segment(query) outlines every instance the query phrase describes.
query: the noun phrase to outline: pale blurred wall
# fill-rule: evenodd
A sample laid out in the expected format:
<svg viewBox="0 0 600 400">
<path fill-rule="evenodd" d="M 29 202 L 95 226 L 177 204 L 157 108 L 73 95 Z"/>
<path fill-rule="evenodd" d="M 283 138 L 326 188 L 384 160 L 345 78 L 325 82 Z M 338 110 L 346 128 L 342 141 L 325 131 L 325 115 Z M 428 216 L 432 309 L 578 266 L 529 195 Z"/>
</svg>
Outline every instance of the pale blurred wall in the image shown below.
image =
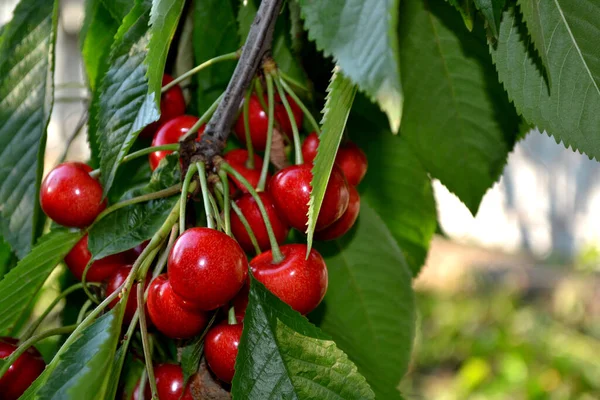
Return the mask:
<svg viewBox="0 0 600 400">
<path fill-rule="evenodd" d="M 567 257 L 573 256 L 585 246 L 600 244 L 600 226 L 596 223 L 600 216 L 600 191 L 597 184 L 600 173 L 600 164 L 555 143 L 554 139 L 534 131 L 518 144 L 509 158 L 509 163 L 501 180 L 485 195 L 477 217 L 472 217 L 466 207 L 439 182 L 434 183 L 440 222 L 444 231 L 458 241 L 490 246 L 512 252 L 524 250 L 543 257 L 549 255 L 552 250 Z M 61 84 L 83 84 L 82 64 L 77 41 L 77 35 L 83 19 L 83 0 L 62 0 L 58 35 L 55 79 L 57 86 L 56 101 L 49 129 L 47 169 L 52 167 L 63 151 L 65 141 L 71 134 L 85 107 L 83 102 L 62 101 L 71 97 L 86 98 L 86 90 L 66 89 Z M 68 159 L 84 160 L 89 156 L 84 131 L 69 151 Z M 0 24 L 7 23 L 16 0 L 0 0 Z"/>
</svg>

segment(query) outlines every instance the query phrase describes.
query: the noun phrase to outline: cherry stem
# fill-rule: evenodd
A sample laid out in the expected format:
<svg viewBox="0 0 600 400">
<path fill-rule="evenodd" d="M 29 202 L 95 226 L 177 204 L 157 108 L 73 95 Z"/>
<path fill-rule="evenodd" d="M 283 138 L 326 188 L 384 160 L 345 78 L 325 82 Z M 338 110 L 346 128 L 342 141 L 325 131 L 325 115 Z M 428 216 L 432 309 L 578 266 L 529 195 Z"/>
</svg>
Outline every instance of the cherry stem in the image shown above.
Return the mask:
<svg viewBox="0 0 600 400">
<path fill-rule="evenodd" d="M 278 75 L 277 80 L 284 89 L 287 94 L 296 102 L 303 112 L 306 117 L 307 117 L 309 121 L 316 133 L 320 136 L 320 127 L 316 120 L 306 106 L 301 100 L 294 92 L 281 76 Z M 281 75 L 281 71 L 278 73 Z"/>
<path fill-rule="evenodd" d="M 272 144 L 273 133 L 274 119 L 274 100 L 273 79 L 268 73 L 266 76 L 267 87 L 268 105 L 268 124 L 267 139 L 265 151 L 264 156 L 264 161 L 261 172 L 259 181 L 257 185 L 258 190 L 262 191 L 265 188 L 269 165 L 270 155 Z"/>
<path fill-rule="evenodd" d="M 208 186 L 206 176 L 206 168 L 203 162 L 196 162 L 196 166 L 198 170 L 200 180 L 201 190 L 203 198 L 204 206 L 206 217 L 207 223 L 207 227 L 214 230 L 214 222 L 211 210 L 211 206 L 210 204 Z"/>
<path fill-rule="evenodd" d="M 275 81 L 279 94 L 289 118 L 292 127 L 294 144 L 295 156 L 295 161 L 297 165 L 303 164 L 304 161 L 303 158 L 301 146 L 301 142 L 298 129 L 295 118 L 285 92 L 278 78 Z"/>
<path fill-rule="evenodd" d="M 243 214 L 241 210 L 237 205 L 234 200 L 230 200 L 230 205 L 236 214 L 240 219 L 241 222 L 249 236 L 251 242 L 254 248 L 257 255 L 261 253 L 261 250 L 259 246 L 256 238 L 246 218 Z M 217 187 L 221 192 L 224 192 L 221 184 L 217 185 Z M 227 183 L 224 184 L 227 185 Z"/>
<path fill-rule="evenodd" d="M 10 356 L 4 359 L 1 367 L 0 368 L 0 377 L 1 379 L 15 361 L 32 346 L 36 343 L 46 338 L 53 336 L 66 334 L 75 331 L 78 326 L 75 324 L 57 328 L 50 329 L 37 335 L 33 336 L 20 344 Z"/>
<path fill-rule="evenodd" d="M 138 284 L 137 289 L 137 310 L 139 318 L 140 331 L 147 375 L 150 385 L 153 398 L 158 398 L 156 383 L 152 361 L 152 353 L 148 336 L 146 318 L 144 307 L 145 301 L 145 295 L 144 291 L 145 287 L 145 275 Z"/>
<path fill-rule="evenodd" d="M 223 199 L 223 206 L 225 229 L 225 233 L 230 236 L 233 237 L 231 230 L 230 215 L 230 209 L 229 188 L 227 175 L 225 171 L 219 171 L 219 176 L 221 180 Z"/>
<path fill-rule="evenodd" d="M 191 165 L 188 169 L 185 176 L 182 186 L 180 201 L 179 226 L 180 233 L 185 231 L 185 222 L 186 214 L 187 198 L 189 190 L 190 183 L 194 174 L 197 170 L 196 165 Z"/>
<path fill-rule="evenodd" d="M 85 267 L 83 273 L 82 272 L 81 282 L 83 285 L 83 289 L 89 300 L 90 300 L 96 304 L 100 304 L 100 302 L 96 296 L 90 291 L 88 286 L 87 277 L 88 272 L 92 265 L 94 261 L 94 260 L 93 256 L 88 262 Z"/>
<path fill-rule="evenodd" d="M 280 262 L 284 258 L 280 250 L 265 207 L 258 193 L 246 179 L 246 178 L 225 162 L 222 162 L 219 167 L 234 176 L 237 180 L 241 182 L 255 200 L 258 206 L 268 233 L 274 263 Z"/>
<path fill-rule="evenodd" d="M 66 141 L 62 155 L 58 159 L 58 164 L 63 163 L 66 159 L 71 146 L 74 140 L 78 137 L 82 130 L 88 120 L 88 113 L 86 109 L 82 114 L 77 124 L 70 135 L 68 137 Z"/>
<path fill-rule="evenodd" d="M 249 103 L 251 94 L 251 90 L 248 90 L 245 95 L 243 107 L 243 116 L 245 135 L 246 141 L 246 145 L 248 156 L 246 163 L 246 167 L 250 169 L 254 169 L 254 152 L 251 135 L 250 129 L 249 116 Z"/>
<path fill-rule="evenodd" d="M 177 225 L 174 225 L 172 228 L 167 245 L 167 246 L 161 254 L 153 272 L 152 278 L 155 278 L 162 273 L 163 270 L 167 263 L 168 257 L 176 239 L 177 239 L 178 231 Z"/>
<path fill-rule="evenodd" d="M 90 299 L 89 299 L 85 301 L 81 308 L 76 321 L 78 325 L 79 324 L 84 320 L 86 314 L 90 307 L 94 302 Z"/>
<path fill-rule="evenodd" d="M 166 145 L 155 146 L 151 146 L 137 151 L 130 154 L 126 156 L 120 161 L 119 165 L 128 162 L 145 155 L 158 151 L 176 151 L 180 148 L 178 144 L 164 144 Z M 100 169 L 97 169 L 90 172 L 89 175 L 94 178 L 97 178 L 100 174 Z"/>
<path fill-rule="evenodd" d="M 181 144 L 198 132 L 201 126 L 207 122 L 212 116 L 217 108 L 217 107 L 223 98 L 223 94 L 221 94 L 211 105 L 207 110 L 191 128 L 183 135 L 179 138 L 179 142 L 178 146 L 181 147 Z"/>
<path fill-rule="evenodd" d="M 238 323 L 235 312 L 235 307 L 233 306 L 229 308 L 228 315 L 228 324 L 231 325 L 235 325 Z"/>
<path fill-rule="evenodd" d="M 52 302 L 36 320 L 35 322 L 31 324 L 25 332 L 20 337 L 21 341 L 29 339 L 41 324 L 43 321 L 60 301 L 70 294 L 84 287 L 84 283 L 76 283 L 65 290 L 56 297 Z M 89 285 L 100 286 L 100 284 L 92 283 L 88 283 Z"/>
<path fill-rule="evenodd" d="M 179 76 L 161 88 L 161 93 L 164 93 L 176 85 L 197 73 L 209 66 L 216 64 L 223 61 L 234 60 L 239 59 L 239 52 L 238 51 L 229 53 L 218 56 L 208 60 L 202 63 L 190 70 Z"/>
<path fill-rule="evenodd" d="M 210 191 L 208 191 L 208 196 L 211 207 L 213 214 L 213 216 L 216 222 L 217 229 L 223 231 L 225 230 L 224 223 L 221 218 L 218 206 L 214 197 Z"/>
<path fill-rule="evenodd" d="M 306 92 L 310 92 L 310 90 L 304 85 L 288 75 L 283 71 L 279 69 L 278 73 L 284 81 L 289 82 L 289 83 Z"/>
</svg>

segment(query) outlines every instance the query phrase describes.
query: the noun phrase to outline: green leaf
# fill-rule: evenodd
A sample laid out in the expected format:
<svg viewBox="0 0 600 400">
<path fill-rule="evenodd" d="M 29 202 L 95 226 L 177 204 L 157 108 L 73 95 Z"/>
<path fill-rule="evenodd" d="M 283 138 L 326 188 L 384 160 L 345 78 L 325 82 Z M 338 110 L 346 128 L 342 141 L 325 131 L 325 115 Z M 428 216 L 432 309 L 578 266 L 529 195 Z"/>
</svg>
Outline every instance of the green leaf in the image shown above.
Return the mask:
<svg viewBox="0 0 600 400">
<path fill-rule="evenodd" d="M 355 365 L 317 328 L 271 293 L 259 282 L 251 278 L 249 302 L 244 321 L 244 328 L 236 361 L 236 372 L 232 385 L 233 398 L 256 399 L 278 398 L 293 399 L 374 399 L 374 395 L 363 377 L 358 373 Z"/>
<path fill-rule="evenodd" d="M 339 145 L 341 141 L 356 92 L 356 86 L 336 68 L 327 91 L 327 99 L 323 111 L 322 127 L 319 146 L 312 170 L 313 176 L 311 183 L 311 189 L 308 216 L 307 237 L 308 253 L 312 245 L 314 231 L 329 179 L 332 170 Z"/>
<path fill-rule="evenodd" d="M 374 390 L 379 399 L 392 399 L 401 397 L 396 388 L 407 369 L 409 363 L 415 328 L 415 307 L 411 274 L 403 255 L 382 220 L 366 201 L 362 201 L 360 215 L 354 232 L 332 242 L 322 243 L 317 246 L 327 263 L 329 275 L 329 285 L 322 310 L 320 327 L 327 333 L 331 335 L 341 349 L 347 353 Z"/>
<path fill-rule="evenodd" d="M 365 99 L 360 96 L 356 99 L 348 124 L 350 136 L 366 153 L 369 161 L 369 170 L 360 186 L 361 200 L 367 201 L 382 218 L 403 252 L 414 276 L 418 274 L 425 261 L 430 242 L 437 226 L 437 212 L 430 178 L 403 135 L 391 135 L 385 116 Z"/>
<path fill-rule="evenodd" d="M 215 0 L 194 1 L 193 15 L 194 19 L 193 42 L 196 65 L 222 54 L 237 51 L 239 41 L 237 31 L 236 16 L 231 1 Z M 225 89 L 235 68 L 235 62 L 224 62 L 215 67 L 210 67 L 196 75 L 195 79 L 198 85 L 197 97 L 199 115 L 203 114 Z"/>
<path fill-rule="evenodd" d="M 600 61 L 597 50 L 597 39 L 600 34 L 600 28 L 597 23 L 600 17 L 600 4 L 593 2 L 541 1 L 537 10 L 523 7 L 524 16 L 536 46 L 546 64 L 546 72 L 550 78 L 548 83 L 537 60 L 536 55 L 529 46 L 529 38 L 519 15 L 513 7 L 504 13 L 501 25 L 499 41 L 491 50 L 500 79 L 517 109 L 530 124 L 537 125 L 540 130 L 552 135 L 559 141 L 596 159 L 600 159 L 600 136 L 597 131 L 600 124 L 600 89 Z"/>
<path fill-rule="evenodd" d="M 489 28 L 493 36 L 497 39 L 500 26 L 500 22 L 503 10 L 506 4 L 506 0 L 474 0 L 475 5 L 477 8 L 483 15 L 487 22 Z"/>
<path fill-rule="evenodd" d="M 361 0 L 323 1 L 299 0 L 309 36 L 326 55 L 332 55 L 346 76 L 355 83 L 372 99 L 376 101 L 388 117 L 392 131 L 397 132 L 403 115 L 403 96 L 400 77 L 397 36 L 399 0 L 377 1 Z"/>
<path fill-rule="evenodd" d="M 426 170 L 460 198 L 475 215 L 482 197 L 499 177 L 506 162 L 508 153 L 513 147 L 519 119 L 498 82 L 485 42 L 485 36 L 481 27 L 470 34 L 465 28 L 457 15 L 445 2 L 408 0 L 401 4 L 400 50 L 402 65 L 402 79 L 406 96 L 405 111 L 401 134 L 405 137 Z"/>
<path fill-rule="evenodd" d="M 465 25 L 469 31 L 473 31 L 474 9 L 473 0 L 447 0 L 452 6 L 458 10 L 462 18 Z"/>
<path fill-rule="evenodd" d="M 13 253 L 9 245 L 4 241 L 2 237 L 0 237 L 0 281 L 4 277 L 6 273 L 14 267 L 16 263 L 16 258 Z"/>
<path fill-rule="evenodd" d="M 60 355 L 54 358 L 41 377 L 44 383 L 37 392 L 37 398 L 47 400 L 54 399 L 58 400 L 103 399 L 109 383 L 109 379 L 122 325 L 123 307 L 120 302 L 116 307 L 96 320 L 93 324 L 83 330 L 78 338 Z"/>
<path fill-rule="evenodd" d="M 60 229 L 49 233 L 43 236 L 29 254 L 22 259 L 0 282 L 0 333 L 5 334 L 10 330 L 28 308 L 35 295 L 40 289 L 54 268 L 83 236 L 83 232 Z"/>
<path fill-rule="evenodd" d="M 0 233 L 11 246 L 19 258 L 24 257 L 41 233 L 43 225 L 43 214 L 39 205 L 38 196 L 44 165 L 43 160 L 46 143 L 46 131 L 53 104 L 53 55 L 57 21 L 58 1 L 21 0 L 14 11 L 13 19 L 4 28 L 0 43 L 0 144 L 3 153 L 0 159 Z"/>
</svg>

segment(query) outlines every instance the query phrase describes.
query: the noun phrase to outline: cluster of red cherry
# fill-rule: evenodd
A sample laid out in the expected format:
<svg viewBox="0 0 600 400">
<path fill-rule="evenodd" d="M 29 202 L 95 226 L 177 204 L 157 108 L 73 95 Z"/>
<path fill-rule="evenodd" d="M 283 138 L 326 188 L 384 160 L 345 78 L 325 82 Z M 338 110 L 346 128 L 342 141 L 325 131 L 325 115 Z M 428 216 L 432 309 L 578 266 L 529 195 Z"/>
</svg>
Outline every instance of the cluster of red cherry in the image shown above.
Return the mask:
<svg viewBox="0 0 600 400">
<path fill-rule="evenodd" d="M 302 145 L 304 163 L 283 168 L 268 180 L 267 191 L 260 191 L 255 199 L 244 184 L 230 174 L 230 185 L 235 203 L 249 226 L 261 252 L 249 262 L 245 253 L 255 252 L 255 246 L 242 218 L 233 212 L 230 221 L 233 238 L 218 230 L 201 227 L 190 228 L 181 233 L 168 256 L 168 273 L 160 275 L 148 284 L 146 312 L 155 328 L 169 338 L 184 339 L 199 335 L 207 326 L 209 312 L 225 307 L 233 307 L 235 318 L 217 324 L 206 333 L 204 352 L 209 367 L 220 380 L 230 383 L 233 377 L 238 344 L 240 340 L 249 291 L 248 266 L 255 278 L 273 293 L 301 314 L 307 314 L 317 307 L 325 295 L 328 280 L 325 262 L 317 250 L 311 249 L 307 258 L 307 246 L 303 244 L 284 244 L 291 226 L 302 232 L 306 229 L 312 174 L 311 170 L 319 142 L 318 134 L 310 133 Z M 47 175 L 41 186 L 40 201 L 43 210 L 55 222 L 64 226 L 82 228 L 89 226 L 106 207 L 101 184 L 90 175 L 91 168 L 84 163 L 66 162 L 58 166 Z M 353 226 L 359 213 L 360 197 L 355 187 L 364 177 L 367 167 L 366 155 L 354 144 L 346 141 L 339 149 L 316 224 L 315 239 L 330 240 L 342 236 Z M 162 95 L 160 120 L 144 129 L 140 136 L 153 137 L 152 146 L 176 143 L 199 119 L 186 114 L 182 89 L 176 85 Z M 136 248 L 95 261 L 88 267 L 85 279 L 89 282 L 106 282 L 107 296 L 119 289 L 130 273 L 133 263 L 143 250 L 144 244 Z M 252 145 L 260 152 L 267 145 L 268 116 L 255 94 L 249 97 L 248 116 Z M 255 188 L 258 184 L 264 161 L 256 154 L 252 168 L 248 162 L 248 150 L 238 149 L 224 154 L 223 159 Z M 155 366 L 160 399 L 179 398 L 183 389 L 181 367 L 170 364 Z M 81 279 L 91 258 L 86 234 L 65 257 L 65 262 L 76 278 Z M 25 388 L 43 371 L 43 362 L 32 347 L 10 367 L 16 371 L 34 359 L 38 366 L 15 383 L 31 378 Z M 276 95 L 274 107 L 276 127 L 290 140 L 292 133 L 292 123 L 280 98 Z M 137 308 L 137 282 L 130 293 L 125 312 L 125 321 L 130 322 Z M 244 119 L 241 114 L 233 128 L 241 143 L 246 143 Z M 278 249 L 272 249 L 268 230 L 257 202 L 264 206 Z M 299 106 L 288 96 L 296 126 L 302 126 L 303 115 Z M 155 151 L 148 156 L 153 171 L 169 151 Z M 15 348 L 11 338 L 0 343 L 0 358 L 13 352 L 5 349 Z M 0 381 L 0 391 L 8 383 L 7 374 Z M 166 74 L 162 85 L 173 81 Z M 198 132 L 198 140 L 204 130 L 203 125 Z M 182 399 L 192 398 L 187 392 Z M 118 303 L 118 298 L 112 302 L 111 307 Z"/>
</svg>

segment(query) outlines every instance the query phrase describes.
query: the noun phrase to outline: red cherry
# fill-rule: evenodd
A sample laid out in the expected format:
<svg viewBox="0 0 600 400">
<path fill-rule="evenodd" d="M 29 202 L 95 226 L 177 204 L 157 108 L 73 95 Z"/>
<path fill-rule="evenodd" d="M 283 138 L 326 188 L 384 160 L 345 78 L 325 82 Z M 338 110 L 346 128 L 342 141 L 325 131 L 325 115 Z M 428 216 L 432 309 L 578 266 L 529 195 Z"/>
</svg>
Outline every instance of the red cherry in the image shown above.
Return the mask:
<svg viewBox="0 0 600 400">
<path fill-rule="evenodd" d="M 178 142 L 179 138 L 189 131 L 189 129 L 199 120 L 196 116 L 182 115 L 170 120 L 161 126 L 154 136 L 152 143 L 152 146 L 158 146 L 168 144 L 173 144 Z M 173 151 L 165 150 L 161 150 L 149 154 L 149 160 L 152 171 L 156 169 L 163 158 L 164 158 Z M 198 131 L 197 140 L 199 140 L 206 126 L 202 125 Z"/>
<path fill-rule="evenodd" d="M 274 202 L 276 208 L 280 215 L 285 217 L 290 226 L 304 232 L 308 221 L 308 215 L 312 175 L 310 163 L 301 165 L 294 165 L 283 169 L 276 173 L 270 181 L 268 189 Z M 324 229 L 341 217 L 348 207 L 349 197 L 348 185 L 340 169 L 334 166 L 328 184 L 319 215 L 317 219 L 316 230 Z"/>
<path fill-rule="evenodd" d="M 150 241 L 148 240 L 125 252 L 125 255 L 127 259 L 128 263 L 129 263 L 133 264 L 141 254 L 145 248 L 146 248 Z"/>
<path fill-rule="evenodd" d="M 183 372 L 182 369 L 179 365 L 171 364 L 160 364 L 154 366 L 154 371 L 157 389 L 157 395 L 160 400 L 193 400 L 189 384 L 184 390 Z M 151 399 L 151 390 L 148 382 L 145 389 L 145 399 Z"/>
<path fill-rule="evenodd" d="M 29 347 L 8 369 L 6 373 L 0 378 L 0 398 L 3 400 L 15 400 L 19 398 L 43 371 L 45 368 L 45 363 L 42 358 L 40 353 L 33 347 Z M 0 337 L 0 359 L 5 359 L 11 355 L 18 347 L 18 340 L 10 337 Z"/>
<path fill-rule="evenodd" d="M 224 160 L 228 163 L 239 173 L 246 178 L 251 185 L 256 188 L 260 179 L 261 170 L 263 166 L 263 161 L 261 157 L 255 154 L 254 157 L 254 169 L 249 169 L 246 163 L 248 159 L 248 154 L 247 150 L 241 149 L 235 149 L 223 155 Z M 245 186 L 232 176 L 230 174 L 229 177 L 237 189 L 238 189 L 243 193 L 247 193 L 248 191 Z M 267 179 L 271 176 L 268 174 Z"/>
<path fill-rule="evenodd" d="M 234 324 L 230 325 L 226 323 L 222 323 L 209 330 L 206 336 L 204 344 L 204 353 L 207 362 L 210 368 L 219 379 L 227 383 L 231 383 L 234 375 L 236 358 L 238 353 L 238 348 L 243 329 L 243 324 Z"/>
<path fill-rule="evenodd" d="M 192 228 L 185 231 L 176 241 L 169 255 L 168 262 L 168 273 L 174 291 L 182 298 L 203 310 L 213 310 L 229 302 L 241 288 L 247 278 L 247 261 L 244 252 L 236 241 L 224 233 L 208 228 Z"/>
<path fill-rule="evenodd" d="M 247 193 L 238 198 L 235 202 L 248 222 L 256 238 L 258 245 L 262 251 L 270 249 L 270 242 L 266 227 L 258 206 L 251 194 Z M 265 208 L 276 239 L 279 244 L 284 242 L 289 231 L 289 227 L 278 215 L 270 195 L 265 192 L 259 192 L 259 196 Z M 242 248 L 249 253 L 253 252 L 254 248 L 245 227 L 236 213 L 232 212 L 230 217 L 232 233 Z"/>
<path fill-rule="evenodd" d="M 308 164 L 312 164 L 317 154 L 317 150 L 320 142 L 319 138 L 316 132 L 313 131 L 306 137 L 302 144 L 302 152 L 304 163 Z"/>
<path fill-rule="evenodd" d="M 125 265 L 120 267 L 108 278 L 106 290 L 107 296 L 115 292 L 125 281 L 129 275 L 132 268 L 132 265 Z M 125 309 L 124 318 L 124 323 L 129 323 L 132 319 L 137 309 L 137 292 L 139 284 L 135 283 L 131 289 Z M 112 308 L 117 305 L 120 299 L 118 297 L 108 305 Z M 149 282 L 145 285 L 148 286 Z"/>
<path fill-rule="evenodd" d="M 277 93 L 274 97 L 275 101 L 275 106 L 274 111 L 275 117 L 284 133 L 289 137 L 293 134 L 292 124 L 281 98 Z M 299 131 L 301 129 L 303 121 L 303 113 L 301 108 L 297 104 L 290 96 L 286 96 Z"/>
<path fill-rule="evenodd" d="M 103 189 L 99 182 L 89 175 L 92 170 L 88 165 L 77 162 L 65 162 L 54 168 L 45 178 L 40 188 L 40 203 L 43 210 L 49 217 L 57 223 L 65 226 L 82 228 L 91 224 L 94 220 L 106 207 L 106 201 L 103 201 Z"/>
<path fill-rule="evenodd" d="M 91 282 L 100 282 L 106 279 L 118 270 L 122 266 L 127 264 L 127 259 L 124 253 L 119 253 L 94 261 L 91 265 L 86 276 L 86 281 Z M 64 260 L 67 266 L 77 279 L 81 280 L 84 271 L 87 264 L 91 258 L 91 254 L 88 248 L 88 235 L 86 234 L 71 250 L 67 255 Z"/>
<path fill-rule="evenodd" d="M 344 214 L 336 221 L 331 225 L 323 230 L 315 232 L 314 236 L 316 240 L 334 240 L 344 235 L 352 228 L 358 217 L 360 209 L 360 196 L 355 187 L 350 185 L 349 187 L 350 197 L 348 208 Z"/>
<path fill-rule="evenodd" d="M 328 283 L 328 275 L 326 265 L 320 254 L 316 250 L 311 249 L 308 259 L 305 259 L 307 251 L 307 246 L 303 244 L 292 244 L 279 247 L 284 257 L 279 263 L 274 263 L 271 251 L 265 252 L 255 257 L 250 263 L 250 267 L 255 278 L 274 294 L 301 314 L 307 314 L 316 308 L 322 300 L 326 292 Z"/>
<path fill-rule="evenodd" d="M 161 274 L 150 283 L 147 299 L 147 310 L 151 320 L 158 330 L 170 338 L 181 339 L 189 338 L 200 334 L 207 324 L 207 315 L 203 312 L 199 311 L 195 312 L 183 307 L 179 298 L 174 292 L 167 274 Z"/>
<path fill-rule="evenodd" d="M 152 137 L 162 124 L 176 117 L 184 114 L 186 109 L 185 99 L 180 85 L 176 85 L 166 92 L 162 94 L 160 103 L 161 115 L 159 120 L 149 125 L 139 133 L 139 137 L 148 138 Z M 162 87 L 174 80 L 170 75 L 164 73 L 162 80 Z"/>
<path fill-rule="evenodd" d="M 242 288 L 234 298 L 232 299 L 231 304 L 234 308 L 236 317 L 238 321 L 242 321 L 244 319 L 249 299 L 249 281 L 247 280 Z"/>
</svg>

